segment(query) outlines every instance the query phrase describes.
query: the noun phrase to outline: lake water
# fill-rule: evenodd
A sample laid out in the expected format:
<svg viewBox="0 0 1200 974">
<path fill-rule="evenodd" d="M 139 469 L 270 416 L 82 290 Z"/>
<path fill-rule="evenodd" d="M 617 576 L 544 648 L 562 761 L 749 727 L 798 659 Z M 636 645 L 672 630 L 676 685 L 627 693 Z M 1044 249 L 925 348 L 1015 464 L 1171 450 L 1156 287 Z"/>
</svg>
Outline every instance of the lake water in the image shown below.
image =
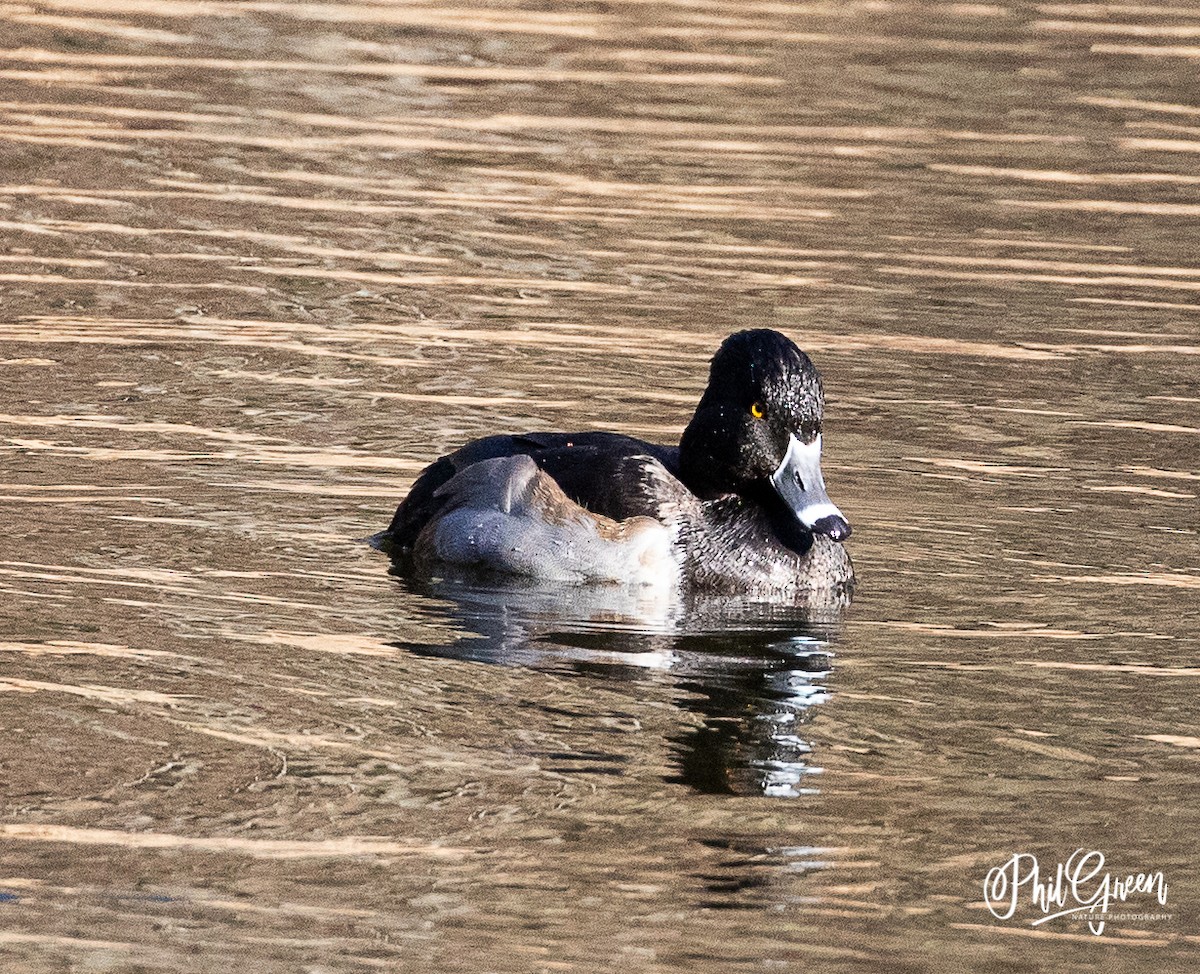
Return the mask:
<svg viewBox="0 0 1200 974">
<path fill-rule="evenodd" d="M 1194 971 L 1198 961 L 1200 495 L 1200 11 L 1190 6 L 689 0 L 487 5 L 44 1 L 0 7 L 0 728 L 0 952 L 11 969 L 161 972 L 963 970 Z M 825 473 L 831 496 L 854 524 L 855 603 L 814 617 L 728 602 L 682 606 L 613 593 L 403 581 L 363 539 L 381 529 L 421 467 L 469 438 L 493 431 L 601 428 L 673 442 L 689 416 L 720 338 L 750 325 L 782 328 L 813 356 L 826 380 Z M 1075 914 L 1044 923 L 1026 893 L 1014 918 L 995 919 L 982 896 L 988 871 L 1025 852 L 1051 872 L 1078 848 L 1103 852 L 1114 875 L 1162 871 L 1168 904 L 1140 894 L 1111 909 L 1170 917 L 1111 921 L 1098 937 Z"/>
</svg>

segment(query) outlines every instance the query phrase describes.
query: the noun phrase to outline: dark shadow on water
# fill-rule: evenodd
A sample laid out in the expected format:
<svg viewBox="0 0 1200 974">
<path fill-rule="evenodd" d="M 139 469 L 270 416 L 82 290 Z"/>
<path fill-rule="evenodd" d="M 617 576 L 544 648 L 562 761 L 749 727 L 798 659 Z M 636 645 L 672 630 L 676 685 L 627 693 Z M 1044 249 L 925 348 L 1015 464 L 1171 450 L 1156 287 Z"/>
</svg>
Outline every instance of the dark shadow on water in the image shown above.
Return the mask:
<svg viewBox="0 0 1200 974">
<path fill-rule="evenodd" d="M 814 792 L 821 769 L 811 762 L 811 748 L 801 731 L 814 706 L 828 699 L 827 679 L 834 657 L 833 648 L 848 597 L 833 596 L 787 605 L 753 602 L 726 596 L 686 596 L 644 588 L 551 586 L 509 579 L 467 577 L 424 579 L 393 572 L 408 592 L 421 598 L 423 616 L 452 622 L 467 633 L 452 643 L 396 642 L 395 646 L 420 655 L 603 676 L 609 680 L 668 683 L 677 691 L 678 703 L 700 719 L 674 734 L 678 770 L 670 779 L 707 793 L 790 797 Z"/>
</svg>

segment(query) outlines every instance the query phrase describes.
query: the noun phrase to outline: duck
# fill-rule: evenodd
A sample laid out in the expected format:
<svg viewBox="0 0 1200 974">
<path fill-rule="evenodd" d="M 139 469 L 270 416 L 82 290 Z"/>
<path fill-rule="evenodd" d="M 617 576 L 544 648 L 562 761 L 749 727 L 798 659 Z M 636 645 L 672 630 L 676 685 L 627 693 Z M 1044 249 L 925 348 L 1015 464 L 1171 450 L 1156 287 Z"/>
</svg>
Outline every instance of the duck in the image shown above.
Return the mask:
<svg viewBox="0 0 1200 974">
<path fill-rule="evenodd" d="M 430 464 L 420 473 L 377 542 L 404 570 L 428 573 L 452 567 L 554 583 L 659 586 L 696 592 L 774 597 L 813 592 L 848 593 L 855 577 L 845 545 L 852 525 L 828 496 L 821 468 L 824 392 L 819 370 L 791 339 L 774 329 L 742 330 L 726 338 L 711 359 L 707 386 L 677 445 L 656 444 L 615 432 L 497 434 L 475 440 Z"/>
</svg>

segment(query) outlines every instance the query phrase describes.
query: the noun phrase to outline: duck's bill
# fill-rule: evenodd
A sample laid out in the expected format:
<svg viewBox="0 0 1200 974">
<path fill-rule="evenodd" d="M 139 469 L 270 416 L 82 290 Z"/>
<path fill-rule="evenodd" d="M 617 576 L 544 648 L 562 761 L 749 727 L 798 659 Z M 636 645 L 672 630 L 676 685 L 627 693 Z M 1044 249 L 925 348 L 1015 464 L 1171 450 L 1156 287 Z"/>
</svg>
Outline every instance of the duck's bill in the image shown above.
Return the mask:
<svg viewBox="0 0 1200 974">
<path fill-rule="evenodd" d="M 825 535 L 836 541 L 843 541 L 851 535 L 851 525 L 827 495 L 820 465 L 821 439 L 819 434 L 811 443 L 804 443 L 792 434 L 784 459 L 771 478 L 774 488 L 801 524 L 814 535 Z"/>
</svg>

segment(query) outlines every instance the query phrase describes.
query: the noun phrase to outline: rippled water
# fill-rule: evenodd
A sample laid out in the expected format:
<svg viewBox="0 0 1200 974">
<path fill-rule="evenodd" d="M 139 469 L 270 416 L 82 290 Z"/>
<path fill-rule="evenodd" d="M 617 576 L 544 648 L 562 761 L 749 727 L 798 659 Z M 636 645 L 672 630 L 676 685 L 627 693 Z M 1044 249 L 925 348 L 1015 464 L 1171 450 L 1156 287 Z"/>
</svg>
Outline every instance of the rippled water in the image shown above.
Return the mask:
<svg viewBox="0 0 1200 974">
<path fill-rule="evenodd" d="M 1197 962 L 1197 669 L 1200 136 L 1200 11 L 1186 6 L 1080 4 L 778 3 L 773 0 L 452 5 L 43 0 L 0 7 L 0 499 L 1 953 L 22 971 L 544 971 L 960 970 L 1194 970 Z M 405 582 L 367 545 L 424 464 L 470 437 L 497 430 L 605 428 L 670 442 L 683 429 L 719 338 L 751 324 L 783 328 L 811 353 L 826 377 L 826 481 L 851 521 L 859 586 L 850 611 L 813 618 L 732 603 L 673 606 L 616 594 Z M 1166 921 L 1112 921 L 1101 939 L 1076 919 L 996 921 L 983 905 L 983 876 L 1019 851 L 1052 868 L 1078 848 L 1103 850 L 1116 873 L 1162 870 L 1170 887 Z"/>
</svg>

